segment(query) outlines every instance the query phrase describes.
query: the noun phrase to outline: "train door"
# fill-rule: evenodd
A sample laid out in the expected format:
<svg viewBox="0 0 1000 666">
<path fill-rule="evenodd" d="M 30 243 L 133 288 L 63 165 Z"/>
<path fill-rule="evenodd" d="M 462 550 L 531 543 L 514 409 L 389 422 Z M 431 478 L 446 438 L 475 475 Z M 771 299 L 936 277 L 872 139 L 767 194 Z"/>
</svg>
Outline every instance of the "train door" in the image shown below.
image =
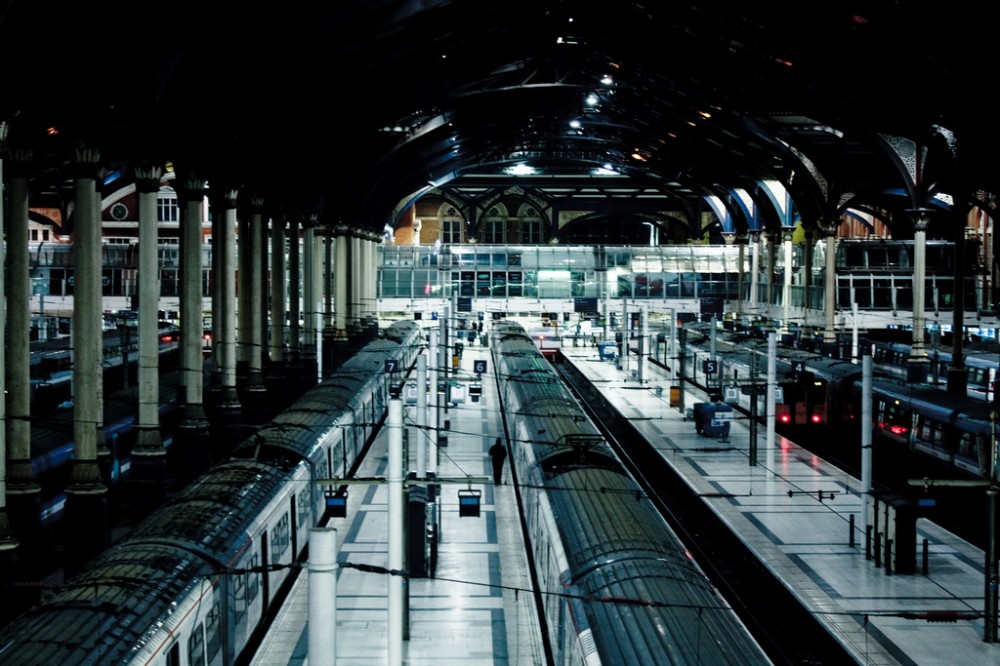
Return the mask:
<svg viewBox="0 0 1000 666">
<path fill-rule="evenodd" d="M 269 575 L 265 573 L 262 577 L 262 588 L 261 613 L 260 617 L 264 617 L 267 614 L 270 597 L 270 580 Z M 268 530 L 265 529 L 261 534 L 260 539 L 260 563 L 264 565 L 265 572 L 269 561 L 268 534 Z"/>
<path fill-rule="evenodd" d="M 912 427 L 912 411 L 909 406 L 896 399 L 889 398 L 876 401 L 876 415 L 874 421 L 876 433 L 882 437 L 901 444 L 909 445 Z"/>
</svg>

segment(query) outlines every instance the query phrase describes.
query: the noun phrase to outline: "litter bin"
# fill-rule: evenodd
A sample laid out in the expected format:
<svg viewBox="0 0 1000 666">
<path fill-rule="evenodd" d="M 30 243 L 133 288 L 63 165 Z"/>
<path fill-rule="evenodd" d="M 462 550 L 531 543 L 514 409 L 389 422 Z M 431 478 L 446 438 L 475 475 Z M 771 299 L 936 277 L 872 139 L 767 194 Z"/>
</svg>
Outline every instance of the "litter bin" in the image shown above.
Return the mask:
<svg viewBox="0 0 1000 666">
<path fill-rule="evenodd" d="M 732 406 L 722 402 L 711 402 L 709 403 L 695 403 L 693 411 L 696 433 L 703 436 L 724 438 L 729 436 L 730 424 L 733 414 Z"/>
<path fill-rule="evenodd" d="M 433 503 L 429 501 L 427 488 L 414 485 L 408 487 L 408 569 L 411 578 L 424 578 L 431 575 L 431 560 L 432 522 L 430 514 L 433 510 Z"/>
</svg>

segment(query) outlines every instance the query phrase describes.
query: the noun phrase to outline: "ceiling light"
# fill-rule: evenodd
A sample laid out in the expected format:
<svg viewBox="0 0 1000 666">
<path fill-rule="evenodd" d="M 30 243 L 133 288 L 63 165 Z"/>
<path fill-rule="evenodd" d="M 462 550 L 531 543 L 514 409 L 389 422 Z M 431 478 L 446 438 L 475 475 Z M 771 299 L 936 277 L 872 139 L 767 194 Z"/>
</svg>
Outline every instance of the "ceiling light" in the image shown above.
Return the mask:
<svg viewBox="0 0 1000 666">
<path fill-rule="evenodd" d="M 608 75 L 604 75 L 601 80 L 602 85 L 610 85 L 614 82 L 613 81 L 612 77 Z"/>
<path fill-rule="evenodd" d="M 504 170 L 508 175 L 523 176 L 536 174 L 536 169 L 524 163 L 519 163 Z"/>
<path fill-rule="evenodd" d="M 581 126 L 580 120 L 574 119 L 569 122 L 571 128 L 575 129 L 579 129 Z"/>
<path fill-rule="evenodd" d="M 585 101 L 590 106 L 595 106 L 599 103 L 599 99 L 596 94 L 591 93 L 587 97 Z"/>
</svg>

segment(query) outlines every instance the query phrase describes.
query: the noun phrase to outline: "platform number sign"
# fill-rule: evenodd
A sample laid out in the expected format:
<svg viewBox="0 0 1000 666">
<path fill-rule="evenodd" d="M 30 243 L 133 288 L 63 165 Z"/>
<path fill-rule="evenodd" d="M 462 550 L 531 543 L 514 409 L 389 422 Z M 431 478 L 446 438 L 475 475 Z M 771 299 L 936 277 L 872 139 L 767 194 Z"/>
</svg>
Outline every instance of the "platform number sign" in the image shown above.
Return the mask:
<svg viewBox="0 0 1000 666">
<path fill-rule="evenodd" d="M 397 372 L 399 368 L 399 364 L 398 360 L 394 359 L 385 359 L 385 373 L 390 374 Z"/>
<path fill-rule="evenodd" d="M 474 372 L 481 375 L 485 373 L 487 369 L 487 360 L 474 360 Z"/>
<path fill-rule="evenodd" d="M 718 361 L 714 359 L 708 359 L 703 361 L 703 372 L 706 374 L 716 374 L 718 371 Z"/>
<path fill-rule="evenodd" d="M 792 371 L 797 374 L 805 371 L 804 361 L 792 361 Z"/>
</svg>

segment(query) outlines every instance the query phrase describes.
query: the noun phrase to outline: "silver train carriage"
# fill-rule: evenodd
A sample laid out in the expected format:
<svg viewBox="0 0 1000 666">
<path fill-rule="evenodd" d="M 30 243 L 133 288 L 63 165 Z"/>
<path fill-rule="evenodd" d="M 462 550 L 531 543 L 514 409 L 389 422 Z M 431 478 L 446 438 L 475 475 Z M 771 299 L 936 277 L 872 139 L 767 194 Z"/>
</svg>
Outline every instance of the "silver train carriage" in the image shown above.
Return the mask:
<svg viewBox="0 0 1000 666">
<path fill-rule="evenodd" d="M 670 663 L 757 664 L 771 663 L 738 617 L 686 551 L 683 545 L 626 472 L 602 436 L 564 386 L 528 335 L 517 324 L 499 323 L 490 335 L 503 409 L 507 419 L 512 459 L 520 488 L 553 653 L 557 664 L 637 664 Z"/>
<path fill-rule="evenodd" d="M 313 481 L 344 474 L 384 413 L 390 379 L 384 371 L 386 359 L 395 359 L 403 369 L 411 366 L 421 343 L 420 331 L 413 322 L 392 325 L 384 337 L 365 346 L 332 376 L 308 391 L 272 423 L 253 434 L 229 460 L 214 466 L 140 524 L 125 540 L 101 554 L 75 577 L 49 591 L 40 603 L 0 630 L 0 666 L 131 664 L 158 666 L 227 666 L 237 662 L 289 579 L 292 563 L 301 557 L 308 542 L 310 528 L 319 524 L 324 508 L 324 493 Z"/>
</svg>

